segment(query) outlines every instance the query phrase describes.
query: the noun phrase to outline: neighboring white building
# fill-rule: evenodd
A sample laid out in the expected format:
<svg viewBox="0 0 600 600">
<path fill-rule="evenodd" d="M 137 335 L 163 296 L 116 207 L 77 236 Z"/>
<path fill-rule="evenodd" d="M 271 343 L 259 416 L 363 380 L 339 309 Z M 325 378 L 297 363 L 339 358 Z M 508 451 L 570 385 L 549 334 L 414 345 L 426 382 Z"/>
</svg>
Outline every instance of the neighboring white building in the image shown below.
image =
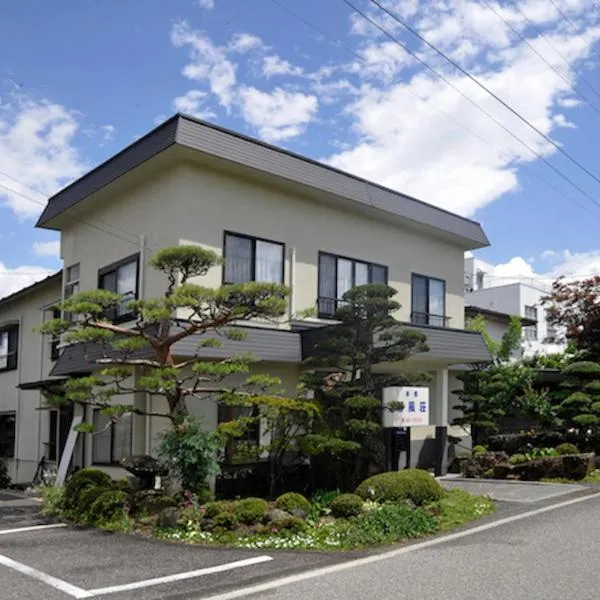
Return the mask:
<svg viewBox="0 0 600 600">
<path fill-rule="evenodd" d="M 551 287 L 543 281 L 525 278 L 521 280 L 517 277 L 509 279 L 495 275 L 495 266 L 472 256 L 465 259 L 465 304 L 510 315 L 515 315 L 536 321 L 534 325 L 523 326 L 523 336 L 522 355 L 528 357 L 537 354 L 552 354 L 565 350 L 565 344 L 561 342 L 560 331 L 548 324 L 546 317 L 547 308 L 541 304 L 542 298 L 550 293 Z"/>
<path fill-rule="evenodd" d="M 198 356 L 215 361 L 237 351 L 251 351 L 260 361 L 256 369 L 278 375 L 291 394 L 295 393 L 304 358 L 311 353 L 317 329 L 332 324 L 331 317 L 343 293 L 355 284 L 386 281 L 399 292 L 397 319 L 426 334 L 430 351 L 411 358 L 409 363 L 385 365 L 392 370 L 412 368 L 431 372 L 431 425 L 414 429 L 411 446 L 413 463 L 428 467 L 439 448 L 435 443 L 436 428 L 444 431 L 453 417 L 450 391 L 458 387 L 451 372 L 453 365 L 482 361 L 490 357 L 480 334 L 464 330 L 463 252 L 489 245 L 478 223 L 300 156 L 183 115 L 176 115 L 51 198 L 36 226 L 60 232 L 63 275 L 52 279 L 51 297 L 36 299 L 40 286 L 0 304 L 0 332 L 3 321 L 10 328 L 20 313 L 28 310 L 27 332 L 41 321 L 40 308 L 78 291 L 107 287 L 134 299 L 163 295 L 167 278 L 147 265 L 155 248 L 195 243 L 224 255 L 224 266 L 213 268 L 200 282 L 208 286 L 256 280 L 282 282 L 290 287 L 289 318 L 285 323 L 257 323 L 247 326 L 248 339 L 218 348 L 200 347 L 198 338 L 183 340 L 173 348 L 178 357 Z M 41 362 L 41 336 L 23 335 L 19 348 L 20 364 L 29 367 L 18 375 L 0 370 L 0 411 L 10 412 L 13 436 L 28 443 L 13 445 L 14 462 L 24 466 L 12 471 L 18 482 L 31 481 L 36 461 L 64 438 L 66 417 L 38 410 L 44 390 L 59 385 L 66 376 L 87 374 L 95 369 L 90 348 L 65 346 L 50 372 Z M 134 414 L 100 435 L 80 434 L 75 459 L 81 465 L 100 465 L 117 476 L 118 459 L 128 454 L 154 453 L 157 433 L 166 426 L 165 419 Z M 189 405 L 191 413 L 202 415 L 207 426 L 216 427 L 221 416 L 216 403 L 198 401 Z M 161 411 L 163 399 L 137 392 L 119 402 Z M 317 308 L 317 318 L 299 320 L 295 315 L 308 308 Z M 31 391 L 26 404 L 13 394 L 16 385 Z M 103 415 L 90 410 L 86 416 L 103 429 Z M 131 315 L 118 314 L 121 323 Z"/>
</svg>

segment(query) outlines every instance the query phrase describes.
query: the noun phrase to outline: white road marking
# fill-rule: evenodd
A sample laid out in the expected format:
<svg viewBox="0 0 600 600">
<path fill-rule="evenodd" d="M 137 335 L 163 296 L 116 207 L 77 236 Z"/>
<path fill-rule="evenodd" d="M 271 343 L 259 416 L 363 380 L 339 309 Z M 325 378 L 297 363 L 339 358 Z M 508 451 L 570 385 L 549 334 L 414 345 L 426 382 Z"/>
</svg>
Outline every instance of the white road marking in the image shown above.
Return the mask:
<svg viewBox="0 0 600 600">
<path fill-rule="evenodd" d="M 76 599 L 91 598 L 93 594 L 83 589 L 70 584 L 69 583 L 28 566 L 3 555 L 0 555 L 0 565 L 9 568 L 38 580 L 49 586 L 54 588 Z"/>
<path fill-rule="evenodd" d="M 93 589 L 88 591 L 89 597 L 127 591 L 179 581 L 227 571 L 243 567 L 267 562 L 274 559 L 269 556 L 259 556 L 233 562 L 188 572 L 181 573 L 125 584 Z"/>
<path fill-rule="evenodd" d="M 55 523 L 57 524 L 52 524 L 33 526 L 12 529 L 4 530 L 0 530 L 0 535 L 4 535 L 16 533 L 35 531 L 48 529 L 55 528 L 63 528 L 67 526 L 66 524 L 62 523 Z"/>
<path fill-rule="evenodd" d="M 442 544 L 485 531 L 507 524 L 585 501 L 600 498 L 600 492 L 586 496 L 577 498 L 556 504 L 507 517 L 462 531 L 429 540 L 387 552 L 343 563 L 317 569 L 278 579 L 236 590 L 203 598 L 202 600 L 231 600 L 270 591 L 280 587 L 297 583 L 306 580 L 323 576 L 377 562 L 394 558 L 399 556 Z"/>
</svg>

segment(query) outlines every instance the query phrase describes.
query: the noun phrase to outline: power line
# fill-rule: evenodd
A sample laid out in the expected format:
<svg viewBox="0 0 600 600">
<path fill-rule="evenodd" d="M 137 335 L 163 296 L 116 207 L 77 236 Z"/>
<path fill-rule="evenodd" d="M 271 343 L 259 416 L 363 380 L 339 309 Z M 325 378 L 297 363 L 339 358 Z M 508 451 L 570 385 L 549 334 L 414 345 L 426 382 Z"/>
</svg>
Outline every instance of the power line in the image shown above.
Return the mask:
<svg viewBox="0 0 600 600">
<path fill-rule="evenodd" d="M 580 39 L 587 45 L 591 52 L 600 58 L 600 55 L 595 49 L 591 43 L 584 35 L 580 33 L 577 27 L 573 22 L 561 9 L 556 3 L 555 0 L 550 0 L 550 2 L 556 10 L 561 17 L 568 23 L 571 28 Z"/>
<path fill-rule="evenodd" d="M 341 0 L 347 5 L 378 29 L 386 36 L 397 44 L 428 70 L 433 73 L 458 93 L 477 109 L 493 121 L 507 133 L 540 160 L 578 191 L 590 200 L 596 205 L 600 207 L 600 202 L 581 187 L 551 163 L 542 155 L 526 143 L 495 117 L 488 111 L 480 106 L 465 93 L 456 86 L 446 77 L 419 57 L 416 53 L 406 46 L 369 16 L 358 8 L 348 0 Z M 569 199 L 573 202 L 585 210 L 590 212 L 588 208 L 573 199 Z"/>
<path fill-rule="evenodd" d="M 574 93 L 593 109 L 596 113 L 600 115 L 600 110 L 584 95 L 580 91 L 573 87 L 572 81 L 547 60 L 534 46 L 533 44 L 514 27 L 496 10 L 488 0 L 481 0 L 486 7 L 492 12 L 523 42 L 530 48 L 535 55 L 539 58 L 557 75 L 566 83 L 568 84 L 570 89 Z"/>
<path fill-rule="evenodd" d="M 486 92 L 522 122 L 535 132 L 550 144 L 558 151 L 595 181 L 600 184 L 600 178 L 582 164 L 568 152 L 544 133 L 505 101 L 462 67 L 453 59 L 448 56 L 431 43 L 417 31 L 394 13 L 381 4 L 378 0 L 370 0 L 370 2 L 378 7 L 408 31 L 463 74 L 480 88 Z M 346 4 L 351 5 L 348 0 L 343 0 Z M 594 202 L 600 206 L 600 203 L 594 199 Z"/>
<path fill-rule="evenodd" d="M 551 40 L 533 21 L 529 19 L 514 0 L 507 0 L 512 6 L 523 18 L 529 27 L 533 28 L 537 33 L 554 51 L 570 69 L 571 68 L 571 64 L 569 60 L 555 45 Z M 600 93 L 594 86 L 582 73 L 578 73 L 577 77 L 587 85 L 596 96 L 600 97 Z"/>
<path fill-rule="evenodd" d="M 331 36 L 325 31 L 307 19 L 279 0 L 270 0 L 276 5 L 325 38 L 329 40 L 334 47 L 343 49 L 348 53 L 352 55 L 365 64 L 369 64 L 367 60 L 342 41 Z M 512 161 L 513 157 L 497 147 L 469 126 L 461 122 L 451 115 L 433 104 L 430 99 L 424 99 L 407 87 L 406 91 L 419 100 L 426 103 L 436 111 L 446 117 L 457 125 L 463 128 L 485 144 L 496 150 L 506 161 Z M 525 170 L 550 189 L 584 210 L 590 214 L 595 215 L 588 207 L 583 205 L 537 173 L 528 165 L 524 163 L 519 167 Z M 539 158 L 537 154 L 526 145 L 520 142 L 529 150 Z M 436 72 L 436 76 L 444 78 Z M 455 90 L 462 95 L 461 90 Z M 487 116 L 487 112 L 480 108 L 484 112 Z"/>
</svg>

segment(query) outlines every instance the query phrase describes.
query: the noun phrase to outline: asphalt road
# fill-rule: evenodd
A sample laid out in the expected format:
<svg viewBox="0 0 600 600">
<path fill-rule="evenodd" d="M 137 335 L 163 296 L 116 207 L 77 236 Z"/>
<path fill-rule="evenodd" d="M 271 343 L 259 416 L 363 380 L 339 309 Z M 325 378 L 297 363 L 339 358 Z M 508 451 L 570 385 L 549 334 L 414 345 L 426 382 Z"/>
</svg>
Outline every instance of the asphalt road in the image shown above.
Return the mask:
<svg viewBox="0 0 600 600">
<path fill-rule="evenodd" d="M 324 598 L 328 600 L 473 600 L 595 600 L 600 598 L 600 494 L 589 497 L 589 490 L 541 503 L 503 505 L 497 516 L 460 532 L 384 552 L 352 555 L 228 550 L 181 545 L 88 529 L 51 526 L 30 507 L 7 517 L 10 511 L 0 511 L 0 600 L 64 600 L 70 598 L 93 598 L 123 600 L 231 600 L 238 598 L 281 600 Z"/>
<path fill-rule="evenodd" d="M 600 594 L 600 495 L 582 502 L 514 521 L 420 549 L 417 543 L 409 552 L 363 564 L 354 564 L 331 568 L 329 573 L 309 577 L 301 576 L 267 584 L 237 593 L 212 596 L 211 600 L 229 600 L 246 597 L 256 600 L 297 600 L 301 598 L 325 598 L 329 600 L 561 600 L 598 600 Z"/>
</svg>

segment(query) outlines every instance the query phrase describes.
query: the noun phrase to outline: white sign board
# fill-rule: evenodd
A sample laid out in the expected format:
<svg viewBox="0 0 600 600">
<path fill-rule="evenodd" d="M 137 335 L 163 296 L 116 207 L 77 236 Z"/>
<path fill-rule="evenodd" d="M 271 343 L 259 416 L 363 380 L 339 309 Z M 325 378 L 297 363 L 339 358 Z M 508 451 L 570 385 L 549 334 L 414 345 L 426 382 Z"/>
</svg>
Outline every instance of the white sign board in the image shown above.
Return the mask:
<svg viewBox="0 0 600 600">
<path fill-rule="evenodd" d="M 408 427 L 429 425 L 429 389 L 424 387 L 389 387 L 383 389 L 383 427 Z M 390 410 L 386 407 L 393 403 L 403 403 L 403 410 Z"/>
</svg>

